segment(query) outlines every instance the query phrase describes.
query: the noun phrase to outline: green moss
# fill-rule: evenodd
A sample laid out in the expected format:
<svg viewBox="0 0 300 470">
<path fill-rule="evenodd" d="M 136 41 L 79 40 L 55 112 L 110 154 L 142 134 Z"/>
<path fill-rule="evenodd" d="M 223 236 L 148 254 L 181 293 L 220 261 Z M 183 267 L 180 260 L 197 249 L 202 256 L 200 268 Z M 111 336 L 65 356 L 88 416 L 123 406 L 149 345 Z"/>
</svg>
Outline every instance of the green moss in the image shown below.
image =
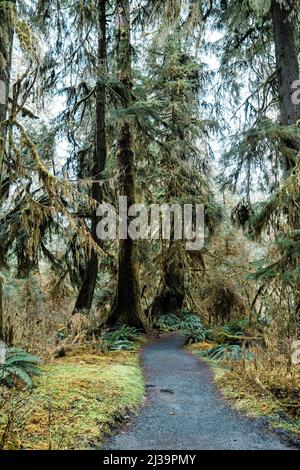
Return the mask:
<svg viewBox="0 0 300 470">
<path fill-rule="evenodd" d="M 85 352 L 60 359 L 51 365 L 44 366 L 44 373 L 36 382 L 36 387 L 31 394 L 23 394 L 27 401 L 22 413 L 26 412 L 26 419 L 22 416 L 16 416 L 14 435 L 18 437 L 19 446 L 28 449 L 85 449 L 101 443 L 112 425 L 124 418 L 129 410 L 135 410 L 142 401 L 144 392 L 143 378 L 137 353 L 125 352 L 113 353 L 106 355 Z"/>
<path fill-rule="evenodd" d="M 299 439 L 300 437 L 300 419 L 296 420 L 293 422 L 285 422 L 281 419 L 277 419 L 276 416 L 273 423 L 273 426 L 274 428 L 283 429 L 289 432 L 295 434 Z"/>
</svg>

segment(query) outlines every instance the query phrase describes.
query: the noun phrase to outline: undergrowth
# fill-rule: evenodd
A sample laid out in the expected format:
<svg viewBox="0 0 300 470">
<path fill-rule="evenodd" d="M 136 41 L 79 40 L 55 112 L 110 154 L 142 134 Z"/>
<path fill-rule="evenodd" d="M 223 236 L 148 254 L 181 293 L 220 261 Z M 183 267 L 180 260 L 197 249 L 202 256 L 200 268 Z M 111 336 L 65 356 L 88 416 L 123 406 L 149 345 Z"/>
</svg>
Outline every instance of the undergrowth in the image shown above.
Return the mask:
<svg viewBox="0 0 300 470">
<path fill-rule="evenodd" d="M 207 340 L 190 346 L 191 351 L 208 361 L 215 373 L 216 382 L 226 396 L 234 405 L 238 409 L 252 416 L 268 416 L 274 426 L 286 429 L 293 432 L 300 438 L 300 366 L 291 365 L 289 345 L 291 341 L 287 341 L 285 335 L 280 335 L 278 330 L 274 331 L 275 325 L 264 324 L 260 321 L 253 325 L 247 319 L 232 322 L 220 327 L 215 327 L 206 334 Z M 228 341 L 223 343 L 224 338 Z"/>
<path fill-rule="evenodd" d="M 7 348 L 5 351 L 4 362 L 0 364 L 0 382 L 10 387 L 20 386 L 24 386 L 28 388 L 32 388 L 33 384 L 32 377 L 40 374 L 40 370 L 38 364 L 42 361 L 36 356 L 32 355 L 27 352 L 17 348 Z"/>
<path fill-rule="evenodd" d="M 201 353 L 201 356 L 216 360 L 231 361 L 239 361 L 243 359 L 249 360 L 254 358 L 253 353 L 245 350 L 242 346 L 234 344 L 235 345 L 226 344 L 222 344 L 213 347 Z"/>
<path fill-rule="evenodd" d="M 36 386 L 31 393 L 27 392 L 19 392 L 2 387 L 0 398 L 0 441 L 5 449 L 87 449 L 101 444 L 105 436 L 115 424 L 127 418 L 128 413 L 136 409 L 143 399 L 144 385 L 137 355 L 133 352 L 112 352 L 107 355 L 101 354 L 87 348 L 76 348 L 65 357 L 56 360 L 51 364 L 42 366 L 43 373 L 36 381 Z"/>
<path fill-rule="evenodd" d="M 180 331 L 185 337 L 187 343 L 192 343 L 197 342 L 204 341 L 206 337 L 206 331 L 204 326 L 199 316 L 192 314 L 188 312 L 182 312 L 180 316 L 179 315 L 171 314 L 164 315 L 158 318 L 155 323 L 155 327 L 163 331 Z"/>
<path fill-rule="evenodd" d="M 141 332 L 137 329 L 133 327 L 129 327 L 128 325 L 124 325 L 118 329 L 112 330 L 107 330 L 102 333 L 101 337 L 103 346 L 105 350 L 110 351 L 126 350 L 129 351 L 136 350 L 138 346 L 137 341 L 141 337 Z"/>
</svg>

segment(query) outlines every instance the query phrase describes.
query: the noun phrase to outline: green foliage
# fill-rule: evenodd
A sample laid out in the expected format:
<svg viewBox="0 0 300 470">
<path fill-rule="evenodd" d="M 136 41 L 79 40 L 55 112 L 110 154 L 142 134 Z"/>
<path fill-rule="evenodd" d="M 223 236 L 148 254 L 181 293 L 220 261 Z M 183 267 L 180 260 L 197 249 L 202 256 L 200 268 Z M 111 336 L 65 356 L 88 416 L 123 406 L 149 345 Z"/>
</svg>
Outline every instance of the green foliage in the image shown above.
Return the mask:
<svg viewBox="0 0 300 470">
<path fill-rule="evenodd" d="M 278 70 L 287 68 L 286 55 L 274 54 L 274 44 L 277 51 L 292 36 L 299 37 L 299 1 L 271 0 L 228 0 L 220 13 L 220 28 L 226 27 L 226 33 L 223 38 L 222 49 L 221 70 L 224 80 L 223 84 L 224 92 L 236 109 L 236 131 L 228 138 L 228 146 L 224 146 L 223 159 L 224 169 L 219 178 L 223 188 L 227 188 L 244 197 L 234 210 L 232 220 L 248 230 L 253 239 L 270 243 L 268 253 L 264 250 L 263 258 L 250 265 L 248 278 L 254 287 L 253 280 L 260 283 L 253 306 L 271 314 L 278 313 L 278 307 L 273 306 L 280 303 L 283 312 L 294 311 L 298 312 L 299 306 L 299 215 L 299 183 L 300 179 L 299 152 L 299 108 L 295 107 L 287 100 L 283 107 L 283 96 L 287 93 L 279 77 Z M 289 76 L 293 82 L 299 75 L 297 58 L 298 44 L 294 48 L 292 40 L 289 46 L 289 55 L 297 64 Z M 281 21 L 284 25 L 286 37 L 283 41 L 278 36 L 278 25 Z M 257 257 L 262 255 L 253 253 Z"/>
<path fill-rule="evenodd" d="M 156 321 L 155 326 L 164 330 L 170 331 L 187 330 L 194 329 L 203 328 L 202 322 L 198 316 L 189 313 L 185 314 L 183 313 L 181 317 L 177 315 L 173 314 L 167 314 L 162 316 Z"/>
<path fill-rule="evenodd" d="M 175 331 L 179 329 L 178 326 L 181 322 L 181 320 L 177 315 L 173 314 L 167 314 L 160 317 L 156 320 L 155 325 L 158 328 L 167 331 Z"/>
<path fill-rule="evenodd" d="M 122 327 L 116 330 L 110 331 L 106 331 L 102 334 L 102 338 L 105 348 L 105 349 L 113 351 L 124 350 L 131 351 L 129 350 L 134 350 L 137 348 L 136 341 L 140 335 L 140 331 L 134 327 L 130 327 L 124 324 Z"/>
<path fill-rule="evenodd" d="M 189 314 L 186 318 L 186 319 L 181 322 L 180 329 L 185 332 L 184 333 L 185 338 L 187 344 L 197 343 L 205 340 L 206 336 L 206 330 L 201 321 L 200 318 L 195 315 Z"/>
<path fill-rule="evenodd" d="M 210 80 L 209 72 L 204 73 L 205 66 L 198 61 L 191 53 L 191 49 L 184 40 L 183 31 L 179 28 L 167 35 L 160 45 L 156 36 L 149 49 L 145 70 L 141 74 L 143 78 L 143 86 L 137 91 L 143 101 L 146 92 L 152 111 L 145 114 L 140 113 L 139 120 L 143 129 L 143 133 L 147 132 L 148 150 L 152 156 L 156 156 L 157 162 L 150 175 L 144 175 L 141 183 L 146 194 L 153 203 L 153 194 L 155 194 L 159 202 L 164 202 L 167 198 L 174 203 L 184 204 L 193 203 L 205 204 L 206 227 L 212 234 L 223 218 L 223 212 L 215 199 L 211 182 L 208 173 L 207 159 L 210 152 L 209 146 L 199 145 L 206 137 L 209 132 L 213 132 L 218 128 L 218 123 L 206 114 L 208 104 L 199 101 L 199 93 Z M 167 189 L 172 176 L 172 190 Z M 162 182 L 161 186 L 156 185 L 158 180 Z M 140 149 L 145 152 L 145 148 Z"/>
<path fill-rule="evenodd" d="M 254 356 L 252 352 L 246 351 L 243 347 L 239 345 L 222 344 L 205 351 L 201 353 L 201 356 L 211 359 L 217 360 L 230 361 L 238 361 L 244 359 L 251 360 Z"/>
<path fill-rule="evenodd" d="M 244 318 L 242 319 L 237 319 L 233 320 L 222 326 L 218 326 L 214 328 L 207 330 L 206 334 L 206 338 L 209 340 L 221 343 L 225 342 L 228 337 L 232 337 L 234 343 L 234 337 L 244 336 L 246 335 L 246 331 L 249 326 L 249 318 Z"/>
<path fill-rule="evenodd" d="M 287 233 L 280 233 L 274 245 L 277 255 L 275 263 L 271 257 L 266 257 L 252 264 L 257 270 L 250 277 L 249 279 L 258 280 L 266 284 L 270 284 L 275 279 L 279 281 L 284 285 L 288 285 L 295 286 L 295 290 L 299 284 L 300 276 L 299 262 L 300 244 L 300 230 L 294 230 Z"/>
<path fill-rule="evenodd" d="M 270 9 L 271 5 L 271 0 L 249 0 L 249 3 L 251 8 L 258 17 L 262 17 L 267 14 Z"/>
<path fill-rule="evenodd" d="M 184 335 L 186 339 L 186 343 L 189 344 L 198 343 L 204 341 L 206 338 L 206 331 L 203 326 L 201 329 L 200 327 L 194 330 L 193 329 L 185 331 L 184 334 Z"/>
<path fill-rule="evenodd" d="M 31 355 L 27 352 L 17 348 L 10 348 L 6 350 L 5 360 L 4 364 L 0 364 L 0 382 L 1 382 L 10 387 L 16 386 L 21 382 L 27 388 L 32 388 L 33 385 L 32 378 L 35 375 L 39 375 L 40 371 L 38 365 L 41 361 L 39 357 Z"/>
<path fill-rule="evenodd" d="M 247 318 L 244 318 L 240 319 L 236 319 L 231 321 L 225 325 L 222 329 L 225 333 L 235 336 L 244 335 L 246 330 L 249 326 L 249 319 Z"/>
<path fill-rule="evenodd" d="M 193 330 L 195 331 L 199 329 L 203 329 L 204 328 L 202 323 L 199 317 L 195 315 L 191 314 L 188 314 L 185 319 L 181 322 L 180 327 L 179 329 L 184 330 Z"/>
<path fill-rule="evenodd" d="M 206 331 L 199 317 L 190 313 L 184 313 L 182 318 L 174 314 L 170 314 L 161 316 L 156 322 L 155 326 L 165 331 L 181 331 L 185 337 L 188 344 L 204 341 L 206 336 Z"/>
</svg>

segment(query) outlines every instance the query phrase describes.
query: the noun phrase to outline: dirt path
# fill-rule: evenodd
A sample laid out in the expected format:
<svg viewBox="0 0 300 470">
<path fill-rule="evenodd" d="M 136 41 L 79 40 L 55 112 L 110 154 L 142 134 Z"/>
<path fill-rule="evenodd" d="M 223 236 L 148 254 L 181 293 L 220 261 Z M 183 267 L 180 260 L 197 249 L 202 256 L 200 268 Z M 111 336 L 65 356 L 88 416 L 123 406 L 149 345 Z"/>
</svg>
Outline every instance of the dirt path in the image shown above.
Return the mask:
<svg viewBox="0 0 300 470">
<path fill-rule="evenodd" d="M 206 364 L 186 351 L 182 347 L 183 340 L 178 334 L 167 336 L 145 347 L 142 354 L 147 382 L 147 402 L 131 425 L 127 426 L 117 435 L 108 441 L 105 448 L 119 450 L 175 450 L 186 449 L 191 450 L 220 449 L 237 450 L 268 449 L 288 449 L 276 435 L 262 429 L 256 421 L 246 419 L 233 410 L 229 406 L 220 396 L 212 380 L 210 371 Z"/>
</svg>

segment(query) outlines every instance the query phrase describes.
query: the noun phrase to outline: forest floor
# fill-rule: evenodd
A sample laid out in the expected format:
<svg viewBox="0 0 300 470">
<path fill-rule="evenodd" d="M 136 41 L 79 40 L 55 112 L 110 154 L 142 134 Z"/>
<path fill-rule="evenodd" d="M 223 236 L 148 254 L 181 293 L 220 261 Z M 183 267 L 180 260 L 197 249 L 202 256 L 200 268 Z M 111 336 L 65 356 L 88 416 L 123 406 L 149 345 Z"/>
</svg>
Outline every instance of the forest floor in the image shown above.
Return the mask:
<svg viewBox="0 0 300 470">
<path fill-rule="evenodd" d="M 108 440 L 104 449 L 136 450 L 141 449 L 180 449 L 203 450 L 207 449 L 248 450 L 256 449 L 277 450 L 292 448 L 258 420 L 246 418 L 230 407 L 229 403 L 222 397 L 213 381 L 213 373 L 207 364 L 188 351 L 183 349 L 183 338 L 178 334 L 169 334 L 145 346 L 141 354 L 146 376 L 147 400 L 139 414 L 130 425 L 126 425 L 118 434 Z"/>
<path fill-rule="evenodd" d="M 35 380 L 35 386 L 31 392 L 19 392 L 14 390 L 6 392 L 7 398 L 0 406 L 0 437 L 5 436 L 4 449 L 64 450 L 83 449 L 92 448 L 102 442 L 111 428 L 124 421 L 142 402 L 144 395 L 144 381 L 137 352 L 111 352 L 107 354 L 103 354 L 89 348 L 79 347 L 62 358 L 56 359 L 42 367 L 42 375 Z"/>
</svg>

